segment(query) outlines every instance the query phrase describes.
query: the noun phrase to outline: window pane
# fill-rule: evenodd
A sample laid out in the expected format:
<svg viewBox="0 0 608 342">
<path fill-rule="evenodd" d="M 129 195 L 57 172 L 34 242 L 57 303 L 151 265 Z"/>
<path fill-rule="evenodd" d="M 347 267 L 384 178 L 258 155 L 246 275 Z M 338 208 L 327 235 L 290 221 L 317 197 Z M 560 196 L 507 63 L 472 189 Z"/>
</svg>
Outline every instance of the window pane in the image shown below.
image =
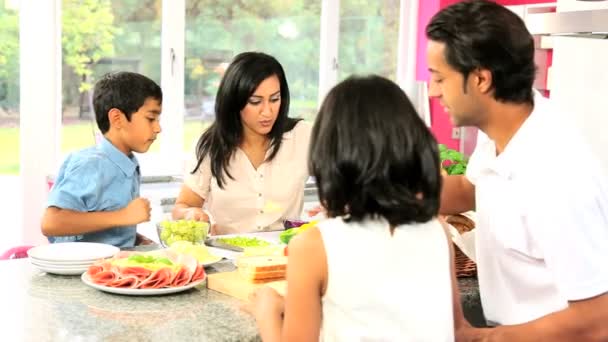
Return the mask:
<svg viewBox="0 0 608 342">
<path fill-rule="evenodd" d="M 69 152 L 93 145 L 100 136 L 92 107 L 92 86 L 105 73 L 113 71 L 131 71 L 143 74 L 160 84 L 160 47 L 161 13 L 160 1 L 98 0 L 63 0 L 62 15 L 63 78 L 62 135 L 62 152 Z M 160 143 L 156 141 L 149 151 L 158 151 Z"/>
<path fill-rule="evenodd" d="M 397 59 L 398 23 L 400 0 L 341 0 L 340 5 L 339 65 L 339 81 L 353 74 L 365 74 L 374 73 L 395 80 Z"/>
<path fill-rule="evenodd" d="M 10 174 L 17 175 L 19 171 L 19 70 L 19 20 L 18 7 L 16 1 L 0 0 L 0 174 Z"/>
<path fill-rule="evenodd" d="M 236 54 L 246 51 L 259 51 L 273 55 L 284 67 L 289 84 L 291 99 L 290 116 L 312 119 L 317 106 L 319 49 L 320 29 L 320 1 L 295 0 L 269 1 L 260 0 L 234 3 L 203 0 L 186 0 L 186 20 L 185 103 L 186 107 L 184 149 L 190 152 L 201 133 L 214 119 L 214 107 L 216 91 L 225 68 Z"/>
</svg>

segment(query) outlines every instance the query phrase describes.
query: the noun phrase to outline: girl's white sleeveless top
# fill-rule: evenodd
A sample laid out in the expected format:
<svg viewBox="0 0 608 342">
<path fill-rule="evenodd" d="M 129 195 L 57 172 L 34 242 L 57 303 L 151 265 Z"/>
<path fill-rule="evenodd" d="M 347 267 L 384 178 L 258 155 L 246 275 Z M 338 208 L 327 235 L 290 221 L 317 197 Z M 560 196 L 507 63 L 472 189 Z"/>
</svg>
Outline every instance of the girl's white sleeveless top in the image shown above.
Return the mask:
<svg viewBox="0 0 608 342">
<path fill-rule="evenodd" d="M 322 299 L 323 311 L 321 341 L 423 341 L 438 342 L 454 340 L 453 310 L 449 251 L 447 238 L 441 224 L 435 219 L 425 223 L 398 226 L 391 237 L 388 221 L 380 219 L 370 219 L 357 223 L 346 223 L 339 217 L 318 223 L 327 256 L 328 270 L 328 282 L 326 292 Z"/>
</svg>

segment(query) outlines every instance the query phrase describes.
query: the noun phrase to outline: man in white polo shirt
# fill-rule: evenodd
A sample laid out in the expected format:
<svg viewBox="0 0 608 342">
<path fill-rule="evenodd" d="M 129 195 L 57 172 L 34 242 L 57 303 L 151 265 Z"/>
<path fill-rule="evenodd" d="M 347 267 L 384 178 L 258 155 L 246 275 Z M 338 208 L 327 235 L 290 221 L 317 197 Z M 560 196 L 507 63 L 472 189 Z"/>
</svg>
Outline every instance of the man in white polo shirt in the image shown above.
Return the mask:
<svg viewBox="0 0 608 342">
<path fill-rule="evenodd" d="M 608 183 L 599 163 L 571 126 L 563 121 L 547 99 L 531 91 L 535 73 L 533 40 L 522 20 L 506 8 L 489 1 L 472 1 L 458 3 L 444 9 L 434 16 L 425 30 L 428 38 L 427 59 L 431 77 L 429 94 L 440 101 L 456 126 L 476 126 L 490 138 L 479 142 L 470 160 L 466 176 L 448 176 L 444 178 L 441 207 L 441 213 L 450 214 L 476 209 L 479 219 L 476 232 L 476 250 L 482 306 L 489 324 L 498 326 L 492 329 L 461 328 L 457 333 L 462 340 L 547 341 L 608 341 Z"/>
</svg>

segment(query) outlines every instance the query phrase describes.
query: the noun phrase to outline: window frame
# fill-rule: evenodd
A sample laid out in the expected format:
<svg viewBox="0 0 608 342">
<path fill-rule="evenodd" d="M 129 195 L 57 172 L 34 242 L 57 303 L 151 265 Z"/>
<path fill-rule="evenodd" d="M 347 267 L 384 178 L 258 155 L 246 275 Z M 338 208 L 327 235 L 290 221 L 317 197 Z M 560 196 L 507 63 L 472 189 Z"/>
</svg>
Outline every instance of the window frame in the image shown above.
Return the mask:
<svg viewBox="0 0 608 342">
<path fill-rule="evenodd" d="M 27 242 L 40 241 L 39 224 L 48 193 L 47 178 L 56 173 L 64 158 L 60 153 L 61 139 L 61 84 L 62 80 L 61 13 L 61 0 L 48 0 L 43 2 L 21 1 L 20 6 L 20 31 L 21 113 L 20 134 L 21 152 L 20 161 L 23 201 L 22 218 L 25 231 L 20 233 Z M 161 37 L 161 85 L 164 93 L 160 152 L 142 154 L 138 156 L 141 163 L 144 176 L 181 176 L 189 153 L 183 151 L 184 119 L 185 26 L 186 16 L 185 0 L 166 0 L 162 2 Z M 340 10 L 340 0 L 321 0 L 318 107 L 330 88 L 336 84 L 338 76 L 338 53 Z M 415 78 L 418 6 L 419 0 L 400 0 L 400 18 L 396 75 L 399 84 L 414 101 L 418 96 L 414 93 L 418 87 Z M 40 59 L 41 55 L 52 57 Z M 32 208 L 36 211 L 34 216 L 31 212 Z"/>
</svg>

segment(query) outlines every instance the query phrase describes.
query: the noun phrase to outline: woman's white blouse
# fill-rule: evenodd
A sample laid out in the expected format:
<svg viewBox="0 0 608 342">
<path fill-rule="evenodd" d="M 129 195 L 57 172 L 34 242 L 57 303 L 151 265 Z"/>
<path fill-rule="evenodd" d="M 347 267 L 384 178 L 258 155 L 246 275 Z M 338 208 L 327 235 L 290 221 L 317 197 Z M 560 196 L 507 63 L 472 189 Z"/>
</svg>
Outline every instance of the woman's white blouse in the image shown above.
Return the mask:
<svg viewBox="0 0 608 342">
<path fill-rule="evenodd" d="M 204 206 L 211 215 L 213 223 L 217 224 L 219 234 L 229 234 L 282 229 L 283 219 L 300 217 L 303 205 L 304 186 L 308 176 L 307 162 L 311 128 L 310 124 L 300 120 L 291 131 L 284 133 L 280 149 L 272 161 L 262 163 L 256 170 L 246 155 L 240 148 L 236 149 L 228 166 L 232 178 L 225 176 L 223 189 L 218 186 L 216 178 L 211 175 L 210 160 L 206 157 L 198 170 L 194 174 L 190 173 L 196 165 L 196 154 L 193 155 L 185 170 L 184 184 L 206 201 Z"/>
</svg>

